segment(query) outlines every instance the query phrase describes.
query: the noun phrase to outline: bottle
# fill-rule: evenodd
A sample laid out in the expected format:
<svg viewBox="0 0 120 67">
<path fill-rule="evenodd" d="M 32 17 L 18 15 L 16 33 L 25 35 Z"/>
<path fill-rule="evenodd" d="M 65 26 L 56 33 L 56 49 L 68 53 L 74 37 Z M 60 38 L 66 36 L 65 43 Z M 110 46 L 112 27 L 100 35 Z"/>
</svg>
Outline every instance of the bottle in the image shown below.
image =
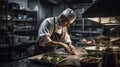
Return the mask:
<svg viewBox="0 0 120 67">
<path fill-rule="evenodd" d="M 111 49 L 110 44 L 105 50 L 104 52 L 103 50 L 103 55 L 102 59 L 103 59 L 102 63 L 102 67 L 116 67 L 115 56 L 115 55 L 112 48 Z"/>
</svg>

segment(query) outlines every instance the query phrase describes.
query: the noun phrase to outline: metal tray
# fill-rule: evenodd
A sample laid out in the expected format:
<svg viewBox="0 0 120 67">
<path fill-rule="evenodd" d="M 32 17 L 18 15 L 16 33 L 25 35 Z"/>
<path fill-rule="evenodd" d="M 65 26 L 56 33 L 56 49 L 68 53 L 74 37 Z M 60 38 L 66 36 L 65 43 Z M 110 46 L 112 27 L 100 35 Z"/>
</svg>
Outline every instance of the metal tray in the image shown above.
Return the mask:
<svg viewBox="0 0 120 67">
<path fill-rule="evenodd" d="M 106 48 L 104 47 L 99 47 L 99 49 L 96 48 L 96 46 L 87 46 L 89 47 L 85 47 L 85 50 L 88 52 L 100 52 L 104 50 Z"/>
<path fill-rule="evenodd" d="M 56 65 L 66 60 L 67 57 L 63 56 L 56 55 L 48 54 L 50 55 L 44 54 L 40 54 L 42 55 L 32 56 L 34 57 L 29 57 L 28 60 L 30 60 L 32 62 L 42 64 L 46 64 L 49 65 L 47 64 L 52 65 Z M 49 62 L 48 60 L 49 58 Z M 45 58 L 46 58 L 46 59 L 45 60 Z M 56 59 L 56 60 L 55 61 L 55 59 Z"/>
</svg>

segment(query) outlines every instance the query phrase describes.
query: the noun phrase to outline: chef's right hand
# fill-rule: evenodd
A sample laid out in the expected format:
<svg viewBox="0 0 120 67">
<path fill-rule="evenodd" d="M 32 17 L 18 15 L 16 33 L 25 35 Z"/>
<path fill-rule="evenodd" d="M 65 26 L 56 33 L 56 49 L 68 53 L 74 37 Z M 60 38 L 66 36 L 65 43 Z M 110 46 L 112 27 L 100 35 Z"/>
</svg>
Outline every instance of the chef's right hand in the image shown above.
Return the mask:
<svg viewBox="0 0 120 67">
<path fill-rule="evenodd" d="M 64 48 L 67 53 L 71 53 L 71 49 L 70 48 L 67 44 L 61 42 L 58 44 L 62 45 L 63 49 Z"/>
<path fill-rule="evenodd" d="M 67 53 L 71 54 L 71 50 L 69 46 L 65 44 L 64 48 Z"/>
</svg>

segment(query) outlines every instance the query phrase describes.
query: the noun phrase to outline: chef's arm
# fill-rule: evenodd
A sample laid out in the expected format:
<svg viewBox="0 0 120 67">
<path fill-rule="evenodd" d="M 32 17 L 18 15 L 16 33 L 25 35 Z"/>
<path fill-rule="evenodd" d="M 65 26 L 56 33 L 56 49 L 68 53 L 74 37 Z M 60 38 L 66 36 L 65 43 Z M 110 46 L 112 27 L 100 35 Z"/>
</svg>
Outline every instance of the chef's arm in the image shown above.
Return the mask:
<svg viewBox="0 0 120 67">
<path fill-rule="evenodd" d="M 65 40 L 67 45 L 68 45 L 71 51 L 71 54 L 76 55 L 77 54 L 76 51 L 75 47 L 72 45 L 72 42 L 70 38 L 70 35 L 66 32 Z"/>
<path fill-rule="evenodd" d="M 67 43 L 65 42 L 60 42 L 51 40 L 50 37 L 47 37 L 45 42 L 44 45 L 44 46 L 47 45 L 55 45 L 63 47 L 66 49 L 66 48 L 70 48 L 70 50 L 72 45 L 70 39 Z"/>
<path fill-rule="evenodd" d="M 51 40 L 51 38 L 47 35 L 43 35 L 45 36 L 40 36 L 38 40 L 39 40 L 39 45 L 45 46 L 48 45 L 58 45 L 64 48 L 66 52 L 70 53 L 71 54 L 72 54 L 70 46 L 69 47 L 66 43 L 62 42 L 55 41 Z"/>
<path fill-rule="evenodd" d="M 77 54 L 74 46 L 70 44 L 68 44 L 61 42 L 53 41 L 51 41 L 46 44 L 58 45 L 64 47 L 65 51 L 69 53 L 69 54 L 76 55 Z"/>
<path fill-rule="evenodd" d="M 68 33 L 67 28 L 65 28 L 65 34 L 62 40 L 68 45 L 71 45 L 72 43 L 71 38 L 70 40 L 70 35 Z"/>
<path fill-rule="evenodd" d="M 62 42 L 52 41 L 50 41 L 45 44 L 46 45 L 51 45 L 49 44 L 53 45 L 64 46 L 66 44 Z"/>
<path fill-rule="evenodd" d="M 39 44 L 43 46 L 50 45 L 57 45 L 62 46 L 62 47 L 66 45 L 66 44 L 62 42 L 54 41 L 51 39 L 49 35 L 44 35 L 42 36 L 41 36 L 38 38 Z"/>
<path fill-rule="evenodd" d="M 47 45 L 58 45 L 64 48 L 66 52 L 72 54 L 71 49 L 66 43 L 54 41 L 50 41 L 45 44 Z"/>
</svg>

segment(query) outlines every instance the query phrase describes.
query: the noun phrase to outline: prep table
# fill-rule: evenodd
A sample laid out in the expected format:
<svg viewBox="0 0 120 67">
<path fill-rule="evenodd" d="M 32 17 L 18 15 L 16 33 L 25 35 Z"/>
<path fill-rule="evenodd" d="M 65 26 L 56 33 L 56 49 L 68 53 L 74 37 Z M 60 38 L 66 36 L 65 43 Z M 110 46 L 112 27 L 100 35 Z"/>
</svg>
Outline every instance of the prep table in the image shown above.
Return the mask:
<svg viewBox="0 0 120 67">
<path fill-rule="evenodd" d="M 53 52 L 49 52 L 51 54 L 63 55 L 63 56 L 67 56 L 67 59 L 64 61 L 63 62 L 59 63 L 59 65 L 60 67 L 80 67 L 80 62 L 79 62 L 79 59 L 80 59 L 86 55 L 87 55 L 87 52 L 85 50 L 83 50 L 83 47 L 81 47 L 79 46 L 79 47 L 76 47 L 77 55 L 70 55 L 65 52 L 64 49 L 61 48 L 61 49 L 58 49 L 59 50 L 53 51 Z M 50 66 L 48 66 L 47 64 L 46 65 L 43 65 L 43 64 L 36 64 L 36 63 L 33 63 L 28 60 L 29 58 L 32 58 L 37 56 L 39 56 L 39 55 L 36 55 L 28 58 L 24 58 L 24 59 L 16 60 L 17 61 L 9 62 L 10 63 L 2 64 L 2 65 L 0 65 L 0 67 L 50 67 Z M 40 55 L 42 55 L 40 54 Z M 101 64 L 100 64 L 101 65 Z"/>
</svg>

